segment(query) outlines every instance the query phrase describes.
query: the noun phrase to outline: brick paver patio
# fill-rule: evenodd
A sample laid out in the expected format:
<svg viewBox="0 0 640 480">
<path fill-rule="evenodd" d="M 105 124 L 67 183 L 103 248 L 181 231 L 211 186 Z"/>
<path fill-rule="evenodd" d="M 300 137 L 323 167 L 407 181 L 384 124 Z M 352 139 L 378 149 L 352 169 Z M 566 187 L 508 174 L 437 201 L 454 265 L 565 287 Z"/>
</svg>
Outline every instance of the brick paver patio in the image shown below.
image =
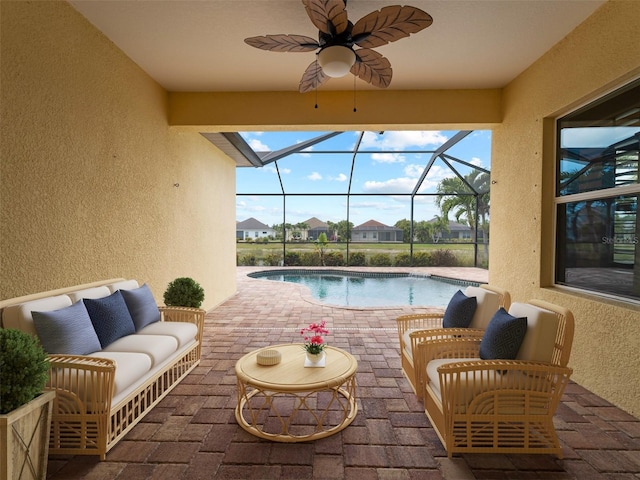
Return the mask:
<svg viewBox="0 0 640 480">
<path fill-rule="evenodd" d="M 96 457 L 49 457 L 48 478 L 57 480 L 220 479 L 447 479 L 640 479 L 640 421 L 574 383 L 569 385 L 556 417 L 556 424 L 563 446 L 564 460 L 546 455 L 461 455 L 449 459 L 401 371 L 395 317 L 403 313 L 428 311 L 424 308 L 405 307 L 366 309 L 330 307 L 313 300 L 303 286 L 247 278 L 246 273 L 257 268 L 238 267 L 238 293 L 207 314 L 202 364 L 149 414 L 108 454 L 106 462 L 99 462 Z M 330 344 L 347 350 L 358 359 L 358 415 L 350 426 L 333 436 L 313 442 L 292 444 L 268 442 L 248 434 L 237 425 L 234 415 L 236 400 L 235 362 L 245 353 L 262 346 L 300 341 L 299 327 L 322 319 L 326 319 L 331 332 L 327 339 Z M 477 269 L 446 269 L 446 275 L 481 282 L 486 281 L 486 271 Z"/>
</svg>

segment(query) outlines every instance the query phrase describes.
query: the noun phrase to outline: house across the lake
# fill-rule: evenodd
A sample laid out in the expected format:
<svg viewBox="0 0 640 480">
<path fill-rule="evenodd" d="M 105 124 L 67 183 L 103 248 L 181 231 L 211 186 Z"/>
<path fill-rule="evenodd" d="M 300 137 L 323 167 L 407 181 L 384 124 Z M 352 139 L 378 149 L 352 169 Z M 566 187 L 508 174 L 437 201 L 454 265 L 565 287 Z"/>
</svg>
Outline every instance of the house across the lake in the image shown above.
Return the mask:
<svg viewBox="0 0 640 480">
<path fill-rule="evenodd" d="M 240 240 L 255 240 L 261 238 L 275 237 L 276 233 L 274 229 L 252 217 L 240 222 L 236 222 L 236 238 Z"/>
<path fill-rule="evenodd" d="M 325 233 L 330 240 L 331 238 L 328 229 L 328 224 L 322 221 L 315 217 L 313 217 L 303 222 L 308 225 L 307 235 L 307 239 L 313 241 L 317 240 L 321 233 Z"/>
<path fill-rule="evenodd" d="M 370 220 L 362 224 L 353 228 L 351 232 L 351 241 L 354 242 L 381 243 L 391 242 L 400 243 L 403 241 L 403 230 L 395 227 L 388 226 L 374 220 Z"/>
</svg>

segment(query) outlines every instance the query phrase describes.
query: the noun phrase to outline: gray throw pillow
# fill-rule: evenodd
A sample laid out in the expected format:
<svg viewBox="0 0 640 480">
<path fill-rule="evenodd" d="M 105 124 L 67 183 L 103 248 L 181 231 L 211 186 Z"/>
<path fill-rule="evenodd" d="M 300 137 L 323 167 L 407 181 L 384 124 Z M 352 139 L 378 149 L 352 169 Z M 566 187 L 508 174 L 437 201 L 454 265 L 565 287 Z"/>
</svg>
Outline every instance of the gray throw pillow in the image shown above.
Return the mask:
<svg viewBox="0 0 640 480">
<path fill-rule="evenodd" d="M 145 284 L 136 289 L 126 290 L 120 290 L 125 301 L 132 318 L 136 331 L 140 330 L 149 324 L 160 321 L 160 312 L 152 293 L 147 284 Z"/>
<path fill-rule="evenodd" d="M 43 347 L 48 354 L 86 355 L 101 350 L 101 345 L 86 308 L 82 301 L 58 310 L 42 312 L 33 311 L 32 315 L 36 332 Z"/>
</svg>

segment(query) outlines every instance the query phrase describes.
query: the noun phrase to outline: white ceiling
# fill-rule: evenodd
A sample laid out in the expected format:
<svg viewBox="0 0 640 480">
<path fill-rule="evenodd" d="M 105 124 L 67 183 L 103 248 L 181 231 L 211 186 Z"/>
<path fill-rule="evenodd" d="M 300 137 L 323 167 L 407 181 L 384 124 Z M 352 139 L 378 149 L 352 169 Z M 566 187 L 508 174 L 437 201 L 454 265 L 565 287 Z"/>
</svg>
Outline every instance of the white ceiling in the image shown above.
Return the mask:
<svg viewBox="0 0 640 480">
<path fill-rule="evenodd" d="M 71 0 L 71 4 L 153 78 L 169 91 L 297 91 L 300 78 L 306 68 L 315 58 L 313 53 L 280 53 L 258 50 L 243 43 L 246 37 L 270 34 L 299 34 L 317 38 L 317 31 L 310 21 L 301 0 Z M 583 21 L 606 0 L 408 0 L 406 4 L 423 9 L 435 19 L 430 27 L 414 35 L 375 49 L 389 59 L 393 68 L 393 78 L 389 89 L 451 89 L 503 87 Z M 347 9 L 350 21 L 354 22 L 369 12 L 397 3 L 393 0 L 348 0 Z M 353 76 L 341 79 L 332 79 L 320 88 L 326 90 L 350 90 L 353 86 Z M 358 80 L 358 89 L 376 88 Z"/>
</svg>

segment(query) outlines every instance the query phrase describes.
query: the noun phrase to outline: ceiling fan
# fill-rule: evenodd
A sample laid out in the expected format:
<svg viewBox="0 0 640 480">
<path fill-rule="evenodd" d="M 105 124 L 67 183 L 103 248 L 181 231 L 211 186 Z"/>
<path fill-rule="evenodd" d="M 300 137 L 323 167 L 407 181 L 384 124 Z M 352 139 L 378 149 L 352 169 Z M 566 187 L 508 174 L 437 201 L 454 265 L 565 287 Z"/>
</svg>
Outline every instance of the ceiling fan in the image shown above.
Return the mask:
<svg viewBox="0 0 640 480">
<path fill-rule="evenodd" d="M 280 52 L 307 52 L 317 50 L 317 61 L 312 62 L 305 71 L 300 82 L 299 91 L 304 93 L 314 89 L 325 82 L 331 77 L 341 77 L 349 72 L 376 87 L 385 88 L 389 86 L 392 76 L 392 68 L 387 58 L 372 49 L 408 36 L 412 33 L 416 33 L 431 25 L 433 20 L 429 14 L 415 7 L 394 5 L 369 13 L 354 24 L 347 19 L 346 0 L 301 0 L 311 21 L 319 30 L 318 40 L 303 35 L 287 34 L 269 35 L 246 38 L 245 43 L 258 49 Z"/>
</svg>

